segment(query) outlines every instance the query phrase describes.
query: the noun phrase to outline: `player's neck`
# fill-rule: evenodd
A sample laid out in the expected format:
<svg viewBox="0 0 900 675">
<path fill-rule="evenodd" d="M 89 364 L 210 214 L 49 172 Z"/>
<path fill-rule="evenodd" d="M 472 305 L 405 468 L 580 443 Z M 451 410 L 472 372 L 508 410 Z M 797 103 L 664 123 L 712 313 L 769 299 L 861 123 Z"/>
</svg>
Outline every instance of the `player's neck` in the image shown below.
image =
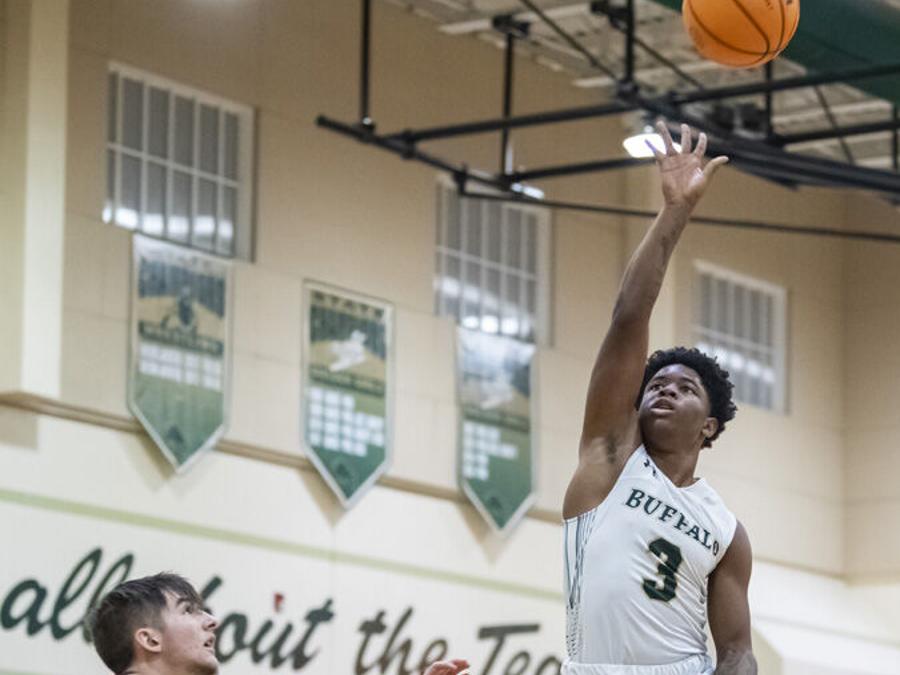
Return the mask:
<svg viewBox="0 0 900 675">
<path fill-rule="evenodd" d="M 695 472 L 700 450 L 684 452 L 674 452 L 646 446 L 646 450 L 657 466 L 676 487 L 687 487 L 696 482 Z"/>
<path fill-rule="evenodd" d="M 144 663 L 132 667 L 124 672 L 123 675 L 193 675 L 186 671 L 176 671 L 165 665 L 159 665 L 155 663 Z"/>
</svg>

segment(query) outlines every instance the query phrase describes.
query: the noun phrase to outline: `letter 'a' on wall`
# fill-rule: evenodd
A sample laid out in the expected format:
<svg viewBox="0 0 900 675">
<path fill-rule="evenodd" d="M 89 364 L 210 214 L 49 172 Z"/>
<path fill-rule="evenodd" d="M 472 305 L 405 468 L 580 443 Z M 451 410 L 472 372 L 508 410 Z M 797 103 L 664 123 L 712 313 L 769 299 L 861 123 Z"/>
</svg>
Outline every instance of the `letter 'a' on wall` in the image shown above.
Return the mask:
<svg viewBox="0 0 900 675">
<path fill-rule="evenodd" d="M 535 491 L 535 460 L 532 436 L 532 365 L 535 348 L 532 343 L 457 327 L 457 382 L 459 401 L 458 479 L 461 488 L 491 526 L 502 535 L 511 531 L 533 502 Z"/>
<path fill-rule="evenodd" d="M 230 371 L 230 263 L 198 252 L 135 234 L 133 240 L 130 356 L 128 390 L 128 406 L 176 470 L 183 470 L 217 442 L 227 427 Z"/>
<path fill-rule="evenodd" d="M 319 284 L 307 283 L 304 288 L 305 339 L 302 378 L 301 414 L 303 443 L 307 455 L 345 508 L 351 508 L 389 467 L 392 447 L 392 402 L 393 356 L 392 352 L 393 320 L 392 305 L 373 298 Z"/>
</svg>

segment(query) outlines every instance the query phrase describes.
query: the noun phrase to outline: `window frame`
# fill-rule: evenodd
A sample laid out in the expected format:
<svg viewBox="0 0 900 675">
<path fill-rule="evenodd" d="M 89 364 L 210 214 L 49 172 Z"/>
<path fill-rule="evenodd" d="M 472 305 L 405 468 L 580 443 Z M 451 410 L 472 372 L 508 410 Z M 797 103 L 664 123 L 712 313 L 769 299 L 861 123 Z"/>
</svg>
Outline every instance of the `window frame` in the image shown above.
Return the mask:
<svg viewBox="0 0 900 675">
<path fill-rule="evenodd" d="M 222 258 L 252 261 L 254 252 L 255 156 L 256 137 L 255 112 L 253 107 L 118 61 L 111 60 L 107 63 L 105 92 L 104 161 L 106 177 L 104 196 L 103 222 L 151 237 Z M 165 233 L 161 236 L 144 231 L 141 225 L 147 210 L 148 162 L 165 166 L 165 192 L 166 218 L 172 214 L 174 170 L 191 176 L 191 212 L 187 242 L 172 238 Z M 214 246 L 210 249 L 199 246 L 192 241 L 196 219 L 200 178 L 210 181 L 217 185 L 216 214 L 222 213 L 223 186 L 234 187 L 236 195 L 235 221 L 233 225 L 233 247 L 230 255 L 221 252 Z M 131 227 L 117 221 L 116 214 L 122 195 L 122 158 L 126 155 L 142 162 L 140 204 L 137 222 Z M 167 157 L 161 158 L 148 152 L 150 87 L 166 91 L 169 95 L 167 140 Z M 141 136 L 143 149 L 137 150 L 124 145 L 123 78 L 140 82 L 143 87 Z M 194 101 L 193 146 L 194 167 L 182 165 L 175 158 L 174 110 L 176 96 Z M 200 131 L 199 126 L 202 104 L 218 109 L 220 124 L 218 143 L 219 173 L 208 173 L 199 166 Z M 237 119 L 237 175 L 235 179 L 228 178 L 223 170 L 225 138 L 224 113 L 234 114 Z M 109 87 L 112 74 L 117 76 L 115 123 L 116 127 L 116 142 L 109 139 L 110 112 L 109 108 L 110 94 Z M 109 162 L 107 158 L 110 150 L 115 156 L 115 172 L 111 205 L 109 198 Z"/>
<path fill-rule="evenodd" d="M 535 287 L 534 338 L 533 343 L 539 346 L 549 346 L 552 340 L 552 328 L 550 318 L 553 214 L 549 209 L 535 205 L 499 202 L 500 209 L 514 208 L 535 217 L 535 266 L 534 277 Z M 489 267 L 506 270 L 523 277 L 532 273 L 525 271 L 525 265 L 516 268 L 489 260 L 482 255 L 476 256 L 466 252 L 465 225 L 461 217 L 460 228 L 460 246 L 458 251 L 447 247 L 448 205 L 447 194 L 452 192 L 463 203 L 464 197 L 459 196 L 456 184 L 448 175 L 438 174 L 436 182 L 434 212 L 436 216 L 435 222 L 433 290 L 434 312 L 436 316 L 450 318 L 449 314 L 441 313 L 437 291 L 438 280 L 442 278 L 448 253 L 452 254 L 462 262 L 469 258 L 477 261 L 480 271 L 480 292 L 485 290 L 485 270 Z M 504 196 L 499 192 L 479 185 L 469 187 L 467 191 L 492 196 Z M 481 251 L 486 250 L 486 228 L 481 228 Z M 521 337 L 505 334 L 499 331 L 493 334 L 526 341 Z M 505 290 L 505 275 L 501 275 L 501 299 Z M 504 252 L 505 236 L 501 235 L 500 250 Z M 519 254 L 528 255 L 524 241 Z M 460 268 L 460 276 L 464 276 L 464 268 Z M 464 325 L 459 321 L 455 320 L 456 325 Z M 519 308 L 524 303 L 520 299 Z"/>
<path fill-rule="evenodd" d="M 757 291 L 772 299 L 771 333 L 772 337 L 771 348 L 763 343 L 754 343 L 756 349 L 762 348 L 771 349 L 773 370 L 775 375 L 772 391 L 772 402 L 771 407 L 741 399 L 740 403 L 773 413 L 788 414 L 788 371 L 787 367 L 788 353 L 787 331 L 788 315 L 788 292 L 786 288 L 765 280 L 740 273 L 728 268 L 705 260 L 695 259 L 693 263 L 692 285 L 693 303 L 693 314 L 691 318 L 692 341 L 696 345 L 700 342 L 700 332 L 713 333 L 722 336 L 724 341 L 733 342 L 737 340 L 749 342 L 746 338 L 740 338 L 732 332 L 726 333 L 701 325 L 699 321 L 702 309 L 702 299 L 700 283 L 701 275 L 708 275 L 714 280 L 721 280 L 730 284 L 732 288 L 740 286 L 749 291 Z M 709 314 L 714 317 L 715 300 Z M 730 364 L 721 364 L 726 370 L 730 370 Z"/>
</svg>

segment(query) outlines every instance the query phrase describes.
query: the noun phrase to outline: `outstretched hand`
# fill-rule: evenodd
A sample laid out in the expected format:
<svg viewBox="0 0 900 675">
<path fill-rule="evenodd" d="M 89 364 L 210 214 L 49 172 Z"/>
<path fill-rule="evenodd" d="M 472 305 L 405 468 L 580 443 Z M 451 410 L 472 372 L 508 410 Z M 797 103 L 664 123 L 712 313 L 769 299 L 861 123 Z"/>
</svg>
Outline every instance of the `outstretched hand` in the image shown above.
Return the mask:
<svg viewBox="0 0 900 675">
<path fill-rule="evenodd" d="M 435 662 L 431 664 L 423 675 L 458 675 L 469 669 L 469 663 L 463 659 L 454 659 L 452 660 Z"/>
<path fill-rule="evenodd" d="M 653 152 L 660 170 L 663 194 L 667 206 L 692 209 L 703 195 L 713 174 L 722 165 L 728 162 L 728 158 L 723 155 L 705 162 L 705 155 L 707 144 L 707 137 L 705 133 L 700 133 L 696 146 L 692 148 L 692 132 L 688 125 L 682 123 L 681 150 L 676 149 L 668 129 L 664 122 L 658 120 L 656 127 L 664 142 L 665 152 L 661 152 L 646 140 L 647 144 Z"/>
</svg>

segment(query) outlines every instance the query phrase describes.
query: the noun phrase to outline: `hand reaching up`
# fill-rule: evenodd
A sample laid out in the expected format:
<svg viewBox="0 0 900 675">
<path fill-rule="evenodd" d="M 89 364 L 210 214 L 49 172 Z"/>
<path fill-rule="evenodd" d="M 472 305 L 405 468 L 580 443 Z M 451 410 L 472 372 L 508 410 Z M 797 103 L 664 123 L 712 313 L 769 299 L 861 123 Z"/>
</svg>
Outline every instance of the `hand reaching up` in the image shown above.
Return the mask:
<svg viewBox="0 0 900 675">
<path fill-rule="evenodd" d="M 653 152 L 659 167 L 662 184 L 663 195 L 667 206 L 692 209 L 703 195 L 713 174 L 720 166 L 728 161 L 728 157 L 720 156 L 705 162 L 705 153 L 707 145 L 707 137 L 705 133 L 700 133 L 696 146 L 692 150 L 692 131 L 685 123 L 681 127 L 681 151 L 676 149 L 665 122 L 659 121 L 656 126 L 665 146 L 665 152 L 660 152 L 647 140 L 647 144 Z"/>
<path fill-rule="evenodd" d="M 428 667 L 423 675 L 460 675 L 469 668 L 469 663 L 463 659 L 455 659 L 451 660 L 435 662 Z"/>
</svg>

